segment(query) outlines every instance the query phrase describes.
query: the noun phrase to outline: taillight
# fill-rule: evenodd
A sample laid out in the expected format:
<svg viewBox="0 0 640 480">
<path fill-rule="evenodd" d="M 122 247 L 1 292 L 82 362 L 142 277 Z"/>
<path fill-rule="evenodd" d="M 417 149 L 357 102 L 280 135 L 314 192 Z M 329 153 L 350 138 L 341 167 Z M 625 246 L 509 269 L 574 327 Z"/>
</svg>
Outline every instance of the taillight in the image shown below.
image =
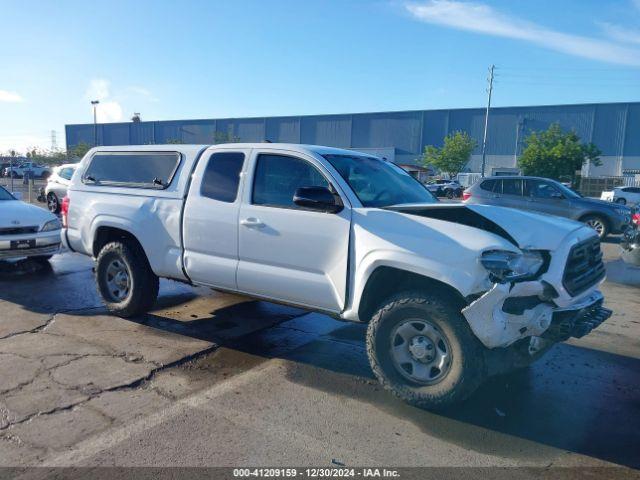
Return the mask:
<svg viewBox="0 0 640 480">
<path fill-rule="evenodd" d="M 67 220 L 69 210 L 70 200 L 68 196 L 65 196 L 62 201 L 60 210 L 61 212 L 63 228 L 67 228 L 68 224 L 68 218 Z"/>
<path fill-rule="evenodd" d="M 640 227 L 640 213 L 636 213 L 632 215 L 632 223 L 638 227 Z"/>
<path fill-rule="evenodd" d="M 467 191 L 463 191 L 462 197 L 463 201 L 465 201 L 471 198 L 471 193 Z"/>
</svg>

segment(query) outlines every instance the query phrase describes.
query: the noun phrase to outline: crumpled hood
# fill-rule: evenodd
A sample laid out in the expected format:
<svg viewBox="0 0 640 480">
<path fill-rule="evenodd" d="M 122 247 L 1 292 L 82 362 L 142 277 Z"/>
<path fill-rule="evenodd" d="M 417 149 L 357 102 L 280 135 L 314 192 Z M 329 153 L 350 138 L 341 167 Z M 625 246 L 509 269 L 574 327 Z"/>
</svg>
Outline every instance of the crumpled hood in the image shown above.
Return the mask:
<svg viewBox="0 0 640 480">
<path fill-rule="evenodd" d="M 407 214 L 433 218 L 462 224 L 497 234 L 515 242 L 520 249 L 556 250 L 569 234 L 581 229 L 585 230 L 585 234 L 591 234 L 592 230 L 580 223 L 575 221 L 559 217 L 503 207 L 484 205 L 419 204 L 393 206 L 388 208 Z"/>
<path fill-rule="evenodd" d="M 529 248 L 551 250 L 555 250 L 569 234 L 581 229 L 590 229 L 583 224 L 579 222 L 561 217 L 503 207 L 498 207 L 486 205 L 468 205 L 467 207 L 486 218 L 499 225 L 509 233 L 517 242 L 520 247 L 524 249 Z"/>
<path fill-rule="evenodd" d="M 47 221 L 57 218 L 48 211 L 43 208 L 20 201 L 10 200 L 4 200 L 0 202 L 0 228 L 8 228 L 24 226 L 41 226 Z M 18 224 L 15 223 L 17 220 Z"/>
</svg>

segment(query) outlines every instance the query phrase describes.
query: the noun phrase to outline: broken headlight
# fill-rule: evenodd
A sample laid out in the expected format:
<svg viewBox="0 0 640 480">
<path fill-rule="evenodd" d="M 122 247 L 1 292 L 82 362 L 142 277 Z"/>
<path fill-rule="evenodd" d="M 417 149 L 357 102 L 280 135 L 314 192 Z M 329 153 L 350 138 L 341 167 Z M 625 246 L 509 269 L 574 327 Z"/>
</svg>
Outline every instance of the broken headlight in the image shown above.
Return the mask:
<svg viewBox="0 0 640 480">
<path fill-rule="evenodd" d="M 545 257 L 540 251 L 528 250 L 523 250 L 521 253 L 503 250 L 491 250 L 483 253 L 481 259 L 481 263 L 490 273 L 493 278 L 499 282 L 523 280 L 533 278 L 539 273 L 546 262 Z"/>
</svg>

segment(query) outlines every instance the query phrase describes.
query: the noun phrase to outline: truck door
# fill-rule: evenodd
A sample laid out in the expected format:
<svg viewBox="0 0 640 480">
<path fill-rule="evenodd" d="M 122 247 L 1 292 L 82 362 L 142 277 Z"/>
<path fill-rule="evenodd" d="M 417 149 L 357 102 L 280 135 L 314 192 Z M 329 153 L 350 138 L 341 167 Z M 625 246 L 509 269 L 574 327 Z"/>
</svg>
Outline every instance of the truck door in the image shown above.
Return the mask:
<svg viewBox="0 0 640 480">
<path fill-rule="evenodd" d="M 214 150 L 205 152 L 193 175 L 183 215 L 183 236 L 184 246 L 183 261 L 187 274 L 194 282 L 221 288 L 236 289 L 236 271 L 238 263 L 238 217 L 240 205 L 241 172 L 251 149 L 222 149 L 218 147 Z"/>
<path fill-rule="evenodd" d="M 250 171 L 247 180 L 240 212 L 239 242 L 238 289 L 243 292 L 332 312 L 342 311 L 345 305 L 351 212 L 350 204 L 345 196 L 341 195 L 345 208 L 339 213 L 327 213 L 302 209 L 292 201 L 297 188 L 317 186 L 332 187 L 339 192 L 330 176 L 316 159 L 290 152 L 273 150 L 253 150 Z"/>
</svg>

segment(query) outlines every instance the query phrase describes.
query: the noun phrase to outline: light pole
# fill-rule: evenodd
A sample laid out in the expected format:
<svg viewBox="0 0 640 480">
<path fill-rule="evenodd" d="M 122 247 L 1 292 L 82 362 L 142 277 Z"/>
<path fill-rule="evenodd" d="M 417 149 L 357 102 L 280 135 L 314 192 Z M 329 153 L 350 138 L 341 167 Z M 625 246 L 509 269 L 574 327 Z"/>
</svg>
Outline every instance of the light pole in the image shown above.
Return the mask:
<svg viewBox="0 0 640 480">
<path fill-rule="evenodd" d="M 97 146 L 97 118 L 96 109 L 98 104 L 100 103 L 99 100 L 92 100 L 91 103 L 93 107 L 94 123 L 94 147 Z"/>
</svg>

